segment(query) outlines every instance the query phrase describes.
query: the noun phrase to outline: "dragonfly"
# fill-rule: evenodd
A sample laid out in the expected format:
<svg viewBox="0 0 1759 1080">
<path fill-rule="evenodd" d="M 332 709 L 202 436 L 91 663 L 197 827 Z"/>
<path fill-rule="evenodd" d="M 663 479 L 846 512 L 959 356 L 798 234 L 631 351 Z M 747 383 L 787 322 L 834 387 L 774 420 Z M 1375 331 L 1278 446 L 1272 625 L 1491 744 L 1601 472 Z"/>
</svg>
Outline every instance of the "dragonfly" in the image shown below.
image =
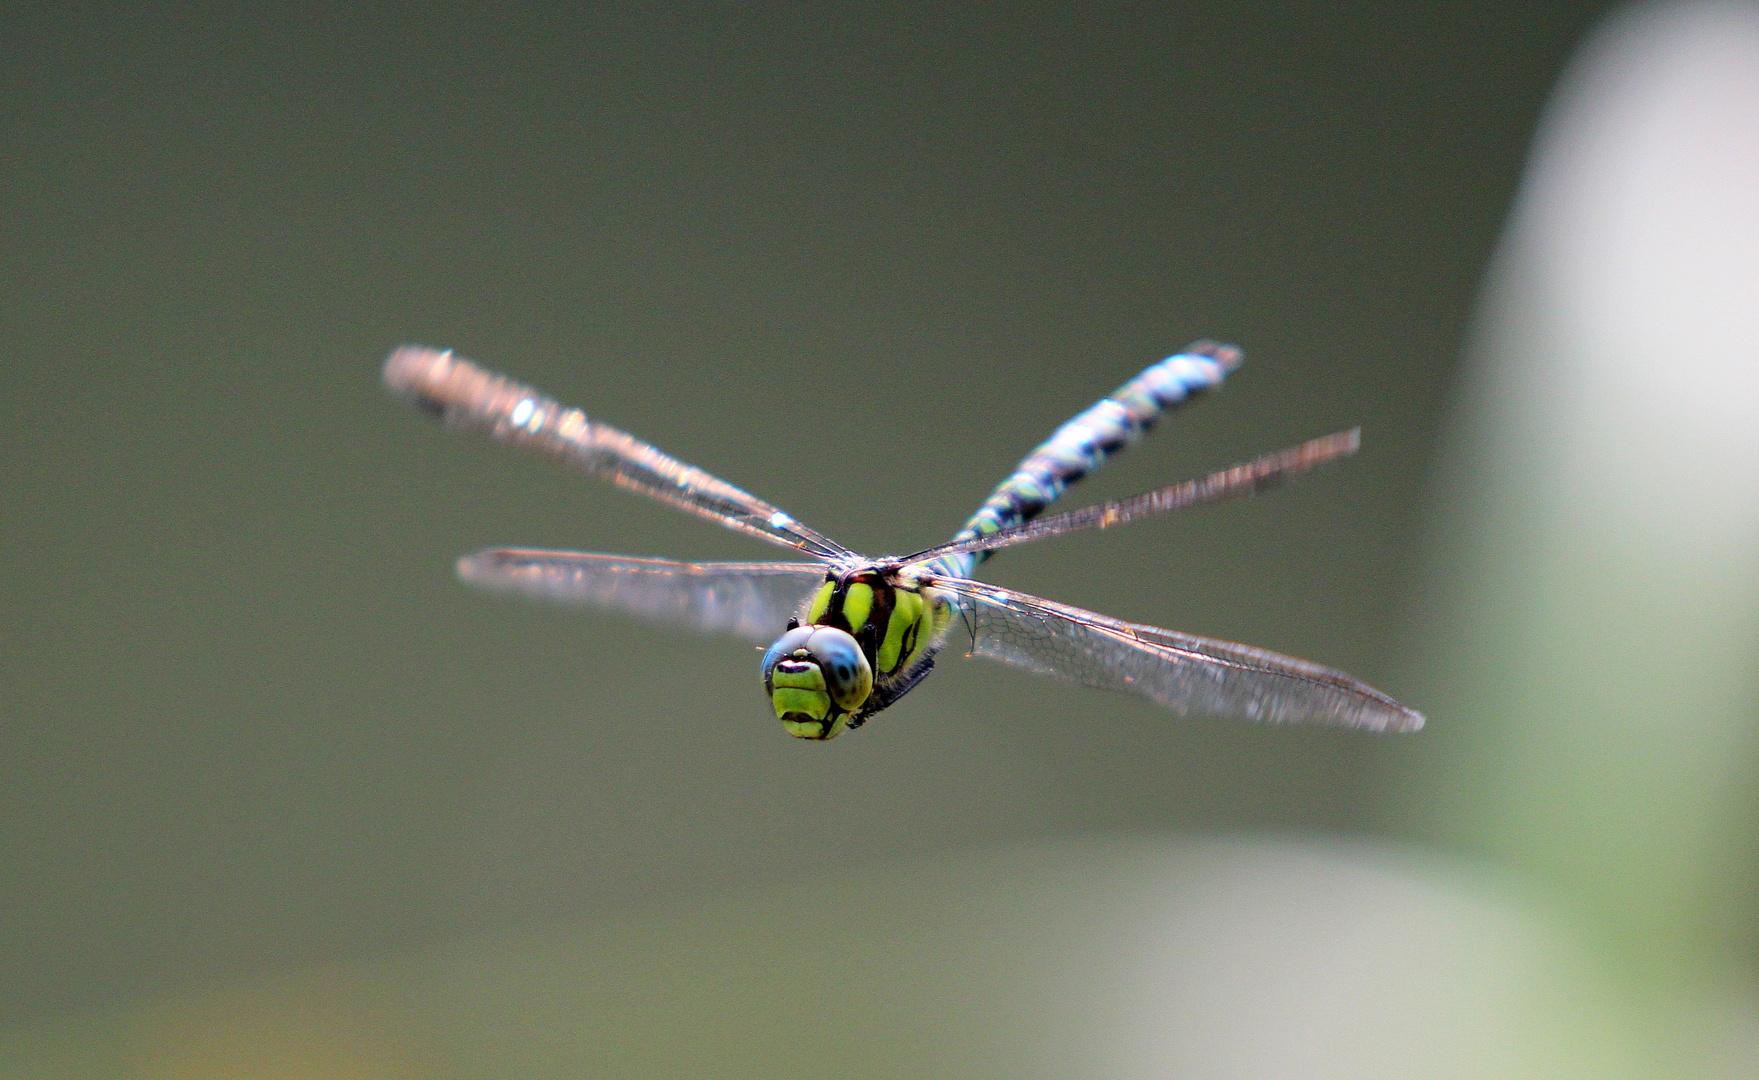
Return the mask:
<svg viewBox="0 0 1759 1080">
<path fill-rule="evenodd" d="M 806 557 L 773 562 L 690 562 L 615 554 L 495 547 L 462 557 L 455 568 L 462 581 L 486 590 L 611 611 L 767 644 L 760 670 L 764 692 L 788 734 L 821 742 L 861 726 L 920 684 L 949 646 L 1033 672 L 1142 698 L 1173 711 L 1278 723 L 1315 723 L 1384 732 L 1417 730 L 1423 715 L 1340 671 L 1263 649 L 1127 621 L 977 580 L 973 571 L 997 550 L 1087 529 L 1104 529 L 1201 504 L 1248 496 L 1358 450 L 1359 428 L 1335 433 L 1195 479 L 1126 498 L 1046 516 L 1041 514 L 1067 488 L 1146 432 L 1163 413 L 1218 387 L 1244 356 L 1238 347 L 1205 340 L 1150 366 L 1106 398 L 1074 417 L 1026 456 L 949 541 L 904 556 L 864 557 L 757 497 L 599 420 L 448 351 L 406 344 L 390 352 L 382 371 L 388 390 L 454 426 L 478 430 L 490 439 L 555 460 L 662 503 Z"/>
</svg>

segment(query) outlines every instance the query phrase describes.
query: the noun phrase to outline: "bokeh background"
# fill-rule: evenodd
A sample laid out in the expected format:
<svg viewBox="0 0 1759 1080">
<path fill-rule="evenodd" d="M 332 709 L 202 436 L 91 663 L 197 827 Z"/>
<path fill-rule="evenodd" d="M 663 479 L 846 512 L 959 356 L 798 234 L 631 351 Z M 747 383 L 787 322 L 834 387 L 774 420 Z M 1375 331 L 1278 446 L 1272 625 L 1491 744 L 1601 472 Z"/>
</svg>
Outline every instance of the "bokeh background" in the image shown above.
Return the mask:
<svg viewBox="0 0 1759 1080">
<path fill-rule="evenodd" d="M 996 1076 L 1744 1076 L 1759 1073 L 1759 723 L 1759 11 L 1747 4 L 1479 4 L 743 5 L 656 7 L 6 7 L 0 48 L 0 1074 L 7 1077 Z M 917 548 L 949 533 L 1030 445 L 1145 365 L 1204 335 L 1247 346 L 1239 375 L 1075 490 L 1076 504 L 1130 493 L 1359 423 L 1361 455 L 1267 498 L 1007 552 L 988 566 L 994 580 L 1128 618 L 1252 642 L 1346 668 L 1427 712 L 1429 729 L 1401 739 L 1189 719 L 977 662 L 954 662 L 871 727 L 823 746 L 787 739 L 768 713 L 743 644 L 469 594 L 450 576 L 456 554 L 504 542 L 715 559 L 767 557 L 758 547 L 590 481 L 434 426 L 384 397 L 377 365 L 402 340 L 458 348 L 760 494 L 861 551 Z"/>
</svg>

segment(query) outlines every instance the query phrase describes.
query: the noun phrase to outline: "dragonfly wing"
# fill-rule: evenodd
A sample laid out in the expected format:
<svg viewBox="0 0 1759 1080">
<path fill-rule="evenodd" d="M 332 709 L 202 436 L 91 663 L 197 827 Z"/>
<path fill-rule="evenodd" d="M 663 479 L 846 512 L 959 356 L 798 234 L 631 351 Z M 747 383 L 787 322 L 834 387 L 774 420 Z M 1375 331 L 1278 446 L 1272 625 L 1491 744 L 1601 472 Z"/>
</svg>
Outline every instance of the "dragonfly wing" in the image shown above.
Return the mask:
<svg viewBox="0 0 1759 1080">
<path fill-rule="evenodd" d="M 728 562 L 690 563 L 661 559 L 578 552 L 530 549 L 490 549 L 460 558 L 456 569 L 465 582 L 494 592 L 509 593 L 560 603 L 599 608 L 712 633 L 731 634 L 766 646 L 784 631 L 788 619 L 795 616 L 826 576 L 823 564 L 786 562 Z"/>
<path fill-rule="evenodd" d="M 1141 696 L 1173 710 L 1278 723 L 1316 723 L 1384 731 L 1412 731 L 1423 726 L 1422 715 L 1342 672 L 1265 650 L 1125 621 L 969 579 L 934 577 L 927 584 L 951 598 L 956 606 L 951 632 L 969 634 L 973 654 L 1099 688 Z"/>
<path fill-rule="evenodd" d="M 904 562 L 922 562 L 975 552 L 988 552 L 1088 528 L 1107 529 L 1149 516 L 1204 504 L 1251 496 L 1325 463 L 1353 453 L 1359 448 L 1359 428 L 1329 435 L 1210 474 L 1200 480 L 1190 480 L 1138 495 L 1043 517 L 1032 518 L 963 540 L 950 541 L 905 557 Z"/>
<path fill-rule="evenodd" d="M 405 345 L 389 354 L 382 373 L 389 389 L 453 424 L 483 430 L 491 439 L 569 464 L 631 490 L 738 531 L 833 562 L 853 561 L 854 554 L 772 505 L 696 467 L 685 464 L 629 434 L 546 397 L 531 388 L 487 370 L 450 352 Z"/>
</svg>

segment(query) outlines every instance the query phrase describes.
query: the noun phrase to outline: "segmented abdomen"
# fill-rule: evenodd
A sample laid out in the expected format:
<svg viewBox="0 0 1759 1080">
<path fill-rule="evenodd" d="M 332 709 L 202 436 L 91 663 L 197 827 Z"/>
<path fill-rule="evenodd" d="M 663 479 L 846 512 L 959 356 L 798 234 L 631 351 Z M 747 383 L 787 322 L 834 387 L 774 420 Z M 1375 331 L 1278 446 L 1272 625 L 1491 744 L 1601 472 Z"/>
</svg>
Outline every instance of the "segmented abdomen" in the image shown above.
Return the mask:
<svg viewBox="0 0 1759 1080">
<path fill-rule="evenodd" d="M 1239 347 L 1203 340 L 1144 370 L 1109 396 L 1064 424 L 1047 440 L 1022 459 L 1012 474 L 994 489 L 988 498 L 955 536 L 954 540 L 972 539 L 1032 519 L 1062 494 L 1067 487 L 1104 463 L 1108 457 L 1139 437 L 1167 410 L 1200 393 L 1215 388 L 1244 358 Z M 966 577 L 991 553 L 979 552 L 945 557 L 934 564 L 933 572 Z"/>
</svg>

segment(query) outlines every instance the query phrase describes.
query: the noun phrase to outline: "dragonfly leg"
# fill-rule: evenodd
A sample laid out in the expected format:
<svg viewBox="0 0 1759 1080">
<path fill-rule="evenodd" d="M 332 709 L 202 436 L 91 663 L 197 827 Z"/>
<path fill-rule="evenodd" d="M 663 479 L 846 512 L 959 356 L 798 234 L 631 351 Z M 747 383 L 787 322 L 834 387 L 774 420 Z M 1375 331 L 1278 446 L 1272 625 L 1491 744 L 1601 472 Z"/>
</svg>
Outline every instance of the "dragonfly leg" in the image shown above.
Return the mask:
<svg viewBox="0 0 1759 1080">
<path fill-rule="evenodd" d="M 916 665 L 882 687 L 877 686 L 858 716 L 851 718 L 847 725 L 852 730 L 860 726 L 873 716 L 893 704 L 927 676 L 934 667 L 934 654 L 931 652 L 923 657 Z"/>
</svg>

